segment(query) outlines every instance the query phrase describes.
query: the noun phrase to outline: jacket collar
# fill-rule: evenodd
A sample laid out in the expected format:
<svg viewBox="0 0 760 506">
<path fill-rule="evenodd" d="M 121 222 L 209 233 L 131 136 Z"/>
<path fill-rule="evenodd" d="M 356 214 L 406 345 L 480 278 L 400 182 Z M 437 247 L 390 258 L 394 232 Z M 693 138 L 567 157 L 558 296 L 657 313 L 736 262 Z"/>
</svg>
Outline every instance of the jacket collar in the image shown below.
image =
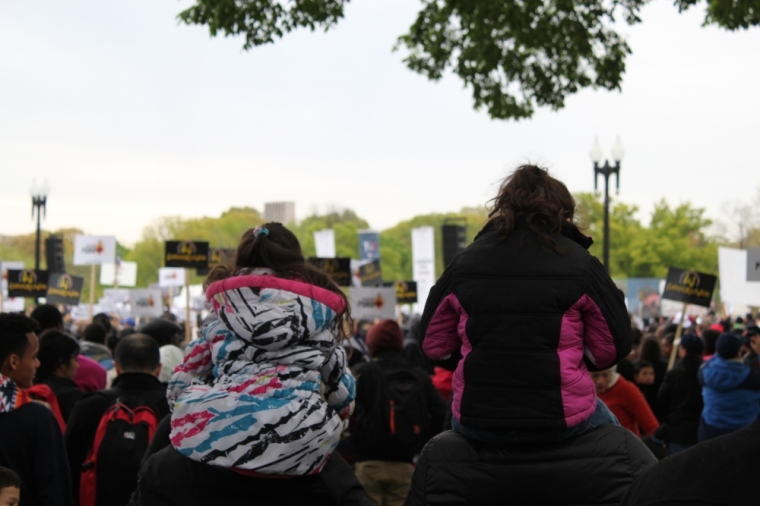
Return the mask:
<svg viewBox="0 0 760 506">
<path fill-rule="evenodd" d="M 141 391 L 164 390 L 165 386 L 152 374 L 135 372 L 125 372 L 116 377 L 111 387 L 129 391 Z"/>
<path fill-rule="evenodd" d="M 561 228 L 561 234 L 566 237 L 572 240 L 587 250 L 594 242 L 592 238 L 583 234 L 575 224 L 568 222 L 563 222 Z M 482 236 L 489 232 L 497 230 L 496 223 L 496 218 L 489 220 L 482 230 L 476 235 L 475 240 L 477 240 Z M 519 223 L 515 225 L 515 230 L 526 228 L 523 224 Z"/>
<path fill-rule="evenodd" d="M 32 401 L 28 394 L 22 389 L 12 380 L 10 378 L 0 374 L 0 414 L 9 413 Z"/>
</svg>

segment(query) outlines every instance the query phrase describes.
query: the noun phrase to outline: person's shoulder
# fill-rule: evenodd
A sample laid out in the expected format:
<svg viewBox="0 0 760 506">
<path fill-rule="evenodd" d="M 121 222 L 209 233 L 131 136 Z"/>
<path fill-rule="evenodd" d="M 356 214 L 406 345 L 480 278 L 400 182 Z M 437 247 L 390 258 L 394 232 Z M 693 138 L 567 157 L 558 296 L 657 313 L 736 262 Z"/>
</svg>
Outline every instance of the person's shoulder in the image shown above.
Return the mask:
<svg viewBox="0 0 760 506">
<path fill-rule="evenodd" d="M 19 430 L 33 431 L 40 430 L 47 430 L 51 427 L 60 432 L 60 427 L 56 418 L 51 409 L 39 402 L 34 401 L 17 408 L 14 412 L 16 415 L 15 419 L 18 426 Z"/>
</svg>

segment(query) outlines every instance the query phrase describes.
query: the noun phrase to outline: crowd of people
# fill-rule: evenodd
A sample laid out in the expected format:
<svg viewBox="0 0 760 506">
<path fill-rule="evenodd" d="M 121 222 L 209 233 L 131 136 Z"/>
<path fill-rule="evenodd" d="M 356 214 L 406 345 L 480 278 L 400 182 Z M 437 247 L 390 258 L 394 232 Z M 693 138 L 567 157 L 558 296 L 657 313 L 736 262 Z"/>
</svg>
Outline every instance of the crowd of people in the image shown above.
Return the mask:
<svg viewBox="0 0 760 506">
<path fill-rule="evenodd" d="M 592 241 L 573 224 L 575 204 L 565 185 L 536 166 L 522 166 L 502 183 L 488 224 L 447 268 L 430 293 L 423 314 L 391 320 L 353 320 L 347 295 L 326 275 L 306 262 L 297 239 L 283 224 L 268 223 L 243 234 L 233 264 L 214 267 L 204 283 L 208 310 L 198 338 L 188 343 L 173 315 L 141 323 L 96 314 L 91 323 L 68 322 L 57 306 L 39 305 L 29 314 L 0 314 L 0 506 L 134 506 L 215 504 L 392 506 L 520 504 L 584 505 L 755 504 L 751 474 L 760 412 L 760 330 L 754 318 L 683 317 L 684 335 L 676 340 L 678 323 L 664 318 L 644 323 L 628 314 L 622 294 L 588 249 Z"/>
</svg>

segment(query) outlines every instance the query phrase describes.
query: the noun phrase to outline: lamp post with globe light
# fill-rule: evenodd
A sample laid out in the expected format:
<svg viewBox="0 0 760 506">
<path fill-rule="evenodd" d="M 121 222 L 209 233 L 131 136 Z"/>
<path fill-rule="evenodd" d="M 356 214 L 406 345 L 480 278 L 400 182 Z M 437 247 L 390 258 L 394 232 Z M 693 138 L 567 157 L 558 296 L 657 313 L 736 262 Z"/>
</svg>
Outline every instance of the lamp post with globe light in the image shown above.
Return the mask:
<svg viewBox="0 0 760 506">
<path fill-rule="evenodd" d="M 606 159 L 603 166 L 599 165 L 603 157 L 603 151 L 597 139 L 596 138 L 590 152 L 590 157 L 594 165 L 595 183 L 595 191 L 597 191 L 598 176 L 603 174 L 605 183 L 604 192 L 604 228 L 603 251 L 603 264 L 609 274 L 609 246 L 610 242 L 609 219 L 609 178 L 613 173 L 616 177 L 616 190 L 619 195 L 620 169 L 620 164 L 624 155 L 624 149 L 619 137 L 618 137 L 611 151 L 611 155 L 616 164 L 610 165 Z"/>
<path fill-rule="evenodd" d="M 41 215 L 46 214 L 46 207 L 47 197 L 49 193 L 49 188 L 46 178 L 44 182 L 41 186 L 37 186 L 36 180 L 33 180 L 33 183 L 30 192 L 32 199 L 32 217 L 34 220 L 35 210 L 37 216 L 35 254 L 35 270 L 40 270 L 41 232 Z"/>
</svg>

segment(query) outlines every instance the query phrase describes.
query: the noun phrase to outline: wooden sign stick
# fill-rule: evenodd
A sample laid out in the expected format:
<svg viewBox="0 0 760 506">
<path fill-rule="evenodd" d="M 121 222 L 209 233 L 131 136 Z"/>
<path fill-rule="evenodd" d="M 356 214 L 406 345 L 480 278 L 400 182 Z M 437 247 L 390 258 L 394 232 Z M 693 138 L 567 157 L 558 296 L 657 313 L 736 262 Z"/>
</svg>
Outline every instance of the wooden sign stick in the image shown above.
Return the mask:
<svg viewBox="0 0 760 506">
<path fill-rule="evenodd" d="M 91 322 L 93 318 L 94 307 L 95 293 L 96 282 L 95 284 L 96 269 L 96 265 L 91 263 L 90 295 L 89 316 Z"/>
<path fill-rule="evenodd" d="M 682 334 L 684 322 L 687 316 L 686 313 L 689 304 L 685 302 L 682 311 L 682 315 L 677 328 L 673 343 L 672 349 L 670 355 L 668 366 L 668 370 L 672 369 L 674 365 L 676 357 L 677 357 L 678 343 L 680 343 L 680 339 Z"/>
<path fill-rule="evenodd" d="M 191 340 L 191 332 L 190 309 L 190 294 L 189 290 L 190 284 L 190 277 L 191 273 L 190 269 L 185 269 L 185 281 L 186 303 L 185 335 L 186 343 L 184 344 L 189 344 Z"/>
</svg>

